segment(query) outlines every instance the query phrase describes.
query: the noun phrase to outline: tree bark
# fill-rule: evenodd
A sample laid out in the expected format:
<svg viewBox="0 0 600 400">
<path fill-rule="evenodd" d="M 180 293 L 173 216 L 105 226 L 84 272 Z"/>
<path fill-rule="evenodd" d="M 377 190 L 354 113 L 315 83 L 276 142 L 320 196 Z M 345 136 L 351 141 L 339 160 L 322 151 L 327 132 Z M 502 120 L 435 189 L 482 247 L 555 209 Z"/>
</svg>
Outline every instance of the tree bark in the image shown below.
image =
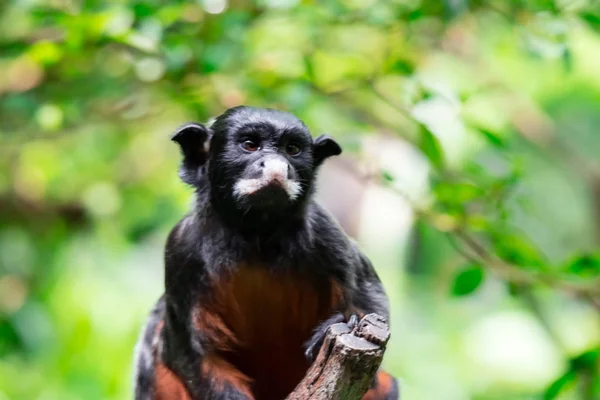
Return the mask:
<svg viewBox="0 0 600 400">
<path fill-rule="evenodd" d="M 304 378 L 292 393 L 288 396 L 286 400 L 360 400 L 371 386 L 382 360 L 387 342 L 390 336 L 387 323 L 384 318 L 376 314 L 368 314 L 359 323 L 355 329 L 351 331 L 345 323 L 335 324 L 328 329 L 324 342 L 317 357 Z"/>
</svg>

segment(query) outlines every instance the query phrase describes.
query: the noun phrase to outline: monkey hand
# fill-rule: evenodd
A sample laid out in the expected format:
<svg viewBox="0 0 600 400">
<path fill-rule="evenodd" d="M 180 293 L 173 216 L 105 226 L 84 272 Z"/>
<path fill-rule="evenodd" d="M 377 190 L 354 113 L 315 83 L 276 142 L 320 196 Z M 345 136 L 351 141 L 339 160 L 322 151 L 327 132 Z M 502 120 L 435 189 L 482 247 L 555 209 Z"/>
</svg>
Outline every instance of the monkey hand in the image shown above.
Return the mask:
<svg viewBox="0 0 600 400">
<path fill-rule="evenodd" d="M 304 345 L 305 350 L 304 354 L 309 362 L 313 362 L 315 359 L 324 341 L 328 330 L 332 325 L 339 324 L 346 324 L 350 332 L 355 330 L 359 323 L 359 317 L 355 314 L 351 314 L 346 321 L 344 314 L 340 312 L 335 314 L 331 317 L 319 325 L 314 331 L 312 336 Z"/>
</svg>

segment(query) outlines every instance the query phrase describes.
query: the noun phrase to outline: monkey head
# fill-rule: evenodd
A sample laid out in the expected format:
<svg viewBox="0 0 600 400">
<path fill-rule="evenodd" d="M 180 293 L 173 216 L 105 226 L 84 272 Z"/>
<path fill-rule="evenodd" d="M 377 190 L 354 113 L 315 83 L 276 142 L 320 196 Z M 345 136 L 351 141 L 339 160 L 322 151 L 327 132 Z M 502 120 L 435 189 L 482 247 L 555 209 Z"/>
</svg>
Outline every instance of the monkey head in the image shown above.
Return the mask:
<svg viewBox="0 0 600 400">
<path fill-rule="evenodd" d="M 269 109 L 240 106 L 228 110 L 217 118 L 209 128 L 199 124 L 186 125 L 177 131 L 173 138 L 180 145 L 184 158 L 180 173 L 182 180 L 199 188 L 207 186 L 210 193 L 210 200 L 215 208 L 229 215 L 247 216 L 258 213 L 264 216 L 282 215 L 301 208 L 312 193 L 317 169 L 327 157 L 341 154 L 341 148 L 331 137 L 323 136 L 313 139 L 306 125 L 290 113 Z"/>
</svg>

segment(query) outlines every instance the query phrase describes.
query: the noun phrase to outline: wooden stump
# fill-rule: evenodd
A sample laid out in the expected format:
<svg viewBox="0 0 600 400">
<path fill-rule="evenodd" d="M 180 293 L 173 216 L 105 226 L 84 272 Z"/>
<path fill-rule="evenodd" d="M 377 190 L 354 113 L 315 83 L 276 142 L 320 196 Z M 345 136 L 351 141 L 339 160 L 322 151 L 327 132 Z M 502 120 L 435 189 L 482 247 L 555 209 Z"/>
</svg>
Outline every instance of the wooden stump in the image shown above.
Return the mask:
<svg viewBox="0 0 600 400">
<path fill-rule="evenodd" d="M 323 344 L 317 357 L 304 378 L 292 393 L 288 396 L 286 400 L 360 400 L 371 386 L 382 360 L 390 334 L 387 323 L 384 318 L 376 314 L 368 314 L 359 323 L 355 329 L 351 331 L 345 323 L 333 324 L 328 330 Z"/>
</svg>

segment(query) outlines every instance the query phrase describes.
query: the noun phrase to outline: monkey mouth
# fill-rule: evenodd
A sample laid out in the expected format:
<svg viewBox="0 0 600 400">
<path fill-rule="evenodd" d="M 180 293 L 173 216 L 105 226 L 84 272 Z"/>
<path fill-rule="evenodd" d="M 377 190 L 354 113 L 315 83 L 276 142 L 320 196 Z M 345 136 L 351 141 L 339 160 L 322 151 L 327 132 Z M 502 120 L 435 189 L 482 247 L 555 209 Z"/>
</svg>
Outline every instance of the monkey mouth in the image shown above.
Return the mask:
<svg viewBox="0 0 600 400">
<path fill-rule="evenodd" d="M 264 195 L 265 199 L 271 196 L 279 197 L 278 192 L 279 194 L 283 193 L 287 199 L 293 201 L 299 196 L 301 190 L 299 182 L 278 175 L 272 176 L 267 174 L 257 179 L 242 179 L 237 182 L 234 187 L 234 195 L 239 199 L 247 196 Z"/>
</svg>

